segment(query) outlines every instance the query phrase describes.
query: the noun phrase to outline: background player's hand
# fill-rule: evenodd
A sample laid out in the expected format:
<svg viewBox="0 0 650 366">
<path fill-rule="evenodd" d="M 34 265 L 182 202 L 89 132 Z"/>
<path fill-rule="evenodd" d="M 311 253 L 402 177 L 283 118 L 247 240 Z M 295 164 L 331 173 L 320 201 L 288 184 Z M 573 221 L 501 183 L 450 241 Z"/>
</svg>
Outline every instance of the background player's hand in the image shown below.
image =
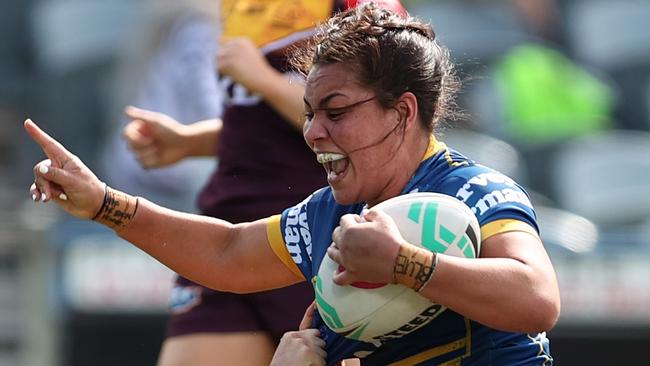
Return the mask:
<svg viewBox="0 0 650 366">
<path fill-rule="evenodd" d="M 356 282 L 393 283 L 393 267 L 401 244 L 405 242 L 392 218 L 380 210 L 370 210 L 363 213 L 363 217 L 351 214 L 345 215 L 340 219 L 340 224 L 334 231 L 332 235 L 333 242 L 327 252 L 330 258 L 346 269 L 333 276 L 333 281 L 339 285 L 346 285 Z"/>
<path fill-rule="evenodd" d="M 105 185 L 95 175 L 79 158 L 67 150 L 57 141 L 44 132 L 34 123 L 29 119 L 24 122 L 25 129 L 34 141 L 40 145 L 47 158 L 36 164 L 33 169 L 35 181 L 30 188 L 30 193 L 35 201 L 45 201 L 53 200 L 66 211 L 75 216 L 88 219 L 93 218 L 103 204 Z"/>
<path fill-rule="evenodd" d="M 186 126 L 178 122 L 165 114 L 151 111 L 130 106 L 125 109 L 125 114 L 133 120 L 123 129 L 123 136 L 139 163 L 145 168 L 153 168 L 166 166 L 178 162 L 187 156 L 188 145 L 184 139 L 184 131 Z"/>
<path fill-rule="evenodd" d="M 276 350 L 273 358 L 271 362 L 271 366 L 311 365 L 316 366 L 325 365 L 326 352 L 325 351 L 325 341 L 319 337 L 319 331 L 316 329 L 310 329 L 312 322 L 315 305 L 313 302 L 307 309 L 301 323 L 298 331 L 291 331 L 284 334 Z"/>
<path fill-rule="evenodd" d="M 254 93 L 260 92 L 264 84 L 268 79 L 267 75 L 276 72 L 270 65 L 262 53 L 249 38 L 242 37 L 240 38 L 232 38 L 222 42 L 216 56 L 216 62 L 219 74 L 230 77 L 235 82 L 245 87 L 249 92 Z"/>
</svg>

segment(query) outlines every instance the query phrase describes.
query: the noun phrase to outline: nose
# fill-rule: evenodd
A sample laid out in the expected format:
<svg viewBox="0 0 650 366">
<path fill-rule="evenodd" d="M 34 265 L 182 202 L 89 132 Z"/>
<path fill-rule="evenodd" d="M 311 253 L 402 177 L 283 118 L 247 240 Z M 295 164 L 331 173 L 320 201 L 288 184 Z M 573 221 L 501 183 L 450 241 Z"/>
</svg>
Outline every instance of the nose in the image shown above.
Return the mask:
<svg viewBox="0 0 650 366">
<path fill-rule="evenodd" d="M 317 116 L 313 116 L 311 120 L 306 121 L 303 127 L 303 132 L 304 138 L 308 145 L 313 148 L 316 142 L 320 140 L 325 139 L 328 135 L 327 129 L 325 128 L 323 124 Z"/>
</svg>

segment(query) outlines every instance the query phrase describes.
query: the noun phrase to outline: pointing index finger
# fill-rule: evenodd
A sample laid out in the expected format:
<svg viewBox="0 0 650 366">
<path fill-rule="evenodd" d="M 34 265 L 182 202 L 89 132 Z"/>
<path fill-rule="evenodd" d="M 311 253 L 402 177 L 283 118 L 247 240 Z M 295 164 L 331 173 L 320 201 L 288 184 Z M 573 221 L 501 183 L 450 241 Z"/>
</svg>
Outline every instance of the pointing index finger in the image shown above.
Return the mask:
<svg viewBox="0 0 650 366">
<path fill-rule="evenodd" d="M 124 113 L 129 117 L 135 119 L 153 119 L 155 116 L 154 112 L 133 106 L 128 106 L 124 109 Z"/>
<path fill-rule="evenodd" d="M 31 119 L 27 119 L 24 123 L 24 128 L 35 142 L 40 146 L 47 156 L 49 158 L 53 160 L 59 160 L 62 156 L 70 154 L 60 143 L 46 133 L 35 124 Z"/>
</svg>

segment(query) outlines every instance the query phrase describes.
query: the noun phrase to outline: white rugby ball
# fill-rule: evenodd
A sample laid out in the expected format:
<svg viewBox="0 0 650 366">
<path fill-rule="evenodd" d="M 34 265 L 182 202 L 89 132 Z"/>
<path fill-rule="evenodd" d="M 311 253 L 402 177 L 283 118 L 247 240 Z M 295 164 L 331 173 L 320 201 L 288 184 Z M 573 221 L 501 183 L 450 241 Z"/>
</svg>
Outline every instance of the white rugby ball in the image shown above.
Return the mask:
<svg viewBox="0 0 650 366">
<path fill-rule="evenodd" d="M 318 272 L 314 286 L 318 310 L 322 318 L 330 329 L 348 338 L 368 342 L 382 342 L 403 336 L 425 325 L 445 310 L 443 306 L 436 304 L 409 288 L 401 285 L 389 284 L 358 283 L 341 287 L 333 283 L 332 278 L 339 270 L 339 265 L 325 255 Z M 438 253 L 469 258 L 477 258 L 480 250 L 480 228 L 476 217 L 466 205 L 454 197 L 437 193 L 422 192 L 403 195 L 385 201 L 374 207 L 384 211 L 394 220 L 401 234 L 408 242 Z"/>
</svg>

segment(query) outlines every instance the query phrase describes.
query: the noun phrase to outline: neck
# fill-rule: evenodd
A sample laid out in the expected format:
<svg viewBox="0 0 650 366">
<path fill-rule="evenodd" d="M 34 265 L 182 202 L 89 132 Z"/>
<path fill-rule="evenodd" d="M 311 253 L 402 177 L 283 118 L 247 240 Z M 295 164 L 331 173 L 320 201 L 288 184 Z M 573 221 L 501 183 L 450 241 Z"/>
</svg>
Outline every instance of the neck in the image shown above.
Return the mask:
<svg viewBox="0 0 650 366">
<path fill-rule="evenodd" d="M 390 198 L 398 196 L 415 173 L 422 161 L 431 141 L 430 134 L 420 131 L 410 139 L 406 137 L 401 147 L 396 151 L 395 156 L 392 162 L 395 173 L 392 178 L 387 183 L 380 196 L 367 202 L 368 206 L 371 207 Z"/>
</svg>

